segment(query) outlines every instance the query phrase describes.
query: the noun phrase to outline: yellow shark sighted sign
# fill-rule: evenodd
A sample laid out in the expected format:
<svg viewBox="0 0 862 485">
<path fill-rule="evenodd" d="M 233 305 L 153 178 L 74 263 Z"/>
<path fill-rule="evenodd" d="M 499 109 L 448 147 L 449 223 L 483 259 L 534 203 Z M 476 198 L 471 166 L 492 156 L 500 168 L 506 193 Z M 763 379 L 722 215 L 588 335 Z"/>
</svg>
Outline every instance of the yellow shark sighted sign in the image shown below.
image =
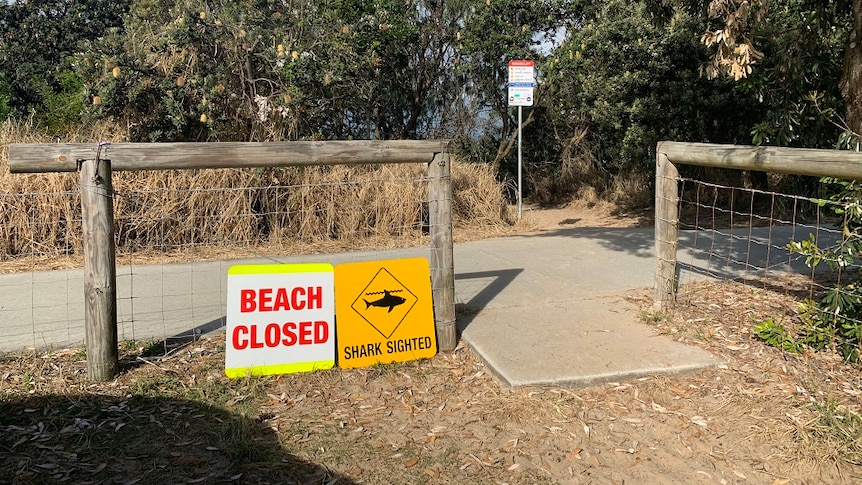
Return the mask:
<svg viewBox="0 0 862 485">
<path fill-rule="evenodd" d="M 338 365 L 343 368 L 355 368 L 381 363 L 399 362 L 434 357 L 437 348 L 434 324 L 429 264 L 425 258 L 404 259 L 340 264 L 335 267 L 335 282 L 337 350 Z"/>
</svg>

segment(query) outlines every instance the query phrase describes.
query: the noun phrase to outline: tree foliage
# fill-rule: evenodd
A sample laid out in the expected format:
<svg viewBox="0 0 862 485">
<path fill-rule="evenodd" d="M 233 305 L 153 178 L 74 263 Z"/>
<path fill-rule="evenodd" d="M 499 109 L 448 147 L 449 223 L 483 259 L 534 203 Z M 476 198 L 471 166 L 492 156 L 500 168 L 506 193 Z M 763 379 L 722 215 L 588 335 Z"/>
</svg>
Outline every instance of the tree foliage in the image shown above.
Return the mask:
<svg viewBox="0 0 862 485">
<path fill-rule="evenodd" d="M 487 155 L 493 167 L 498 167 L 512 152 L 517 132 L 517 121 L 514 114 L 515 110 L 509 108 L 506 92 L 506 84 L 508 80 L 508 61 L 514 59 L 531 59 L 541 63 L 551 49 L 550 39 L 566 25 L 569 12 L 577 10 L 576 6 L 562 0 L 545 0 L 530 2 L 514 0 L 488 0 L 467 11 L 459 34 L 457 71 L 462 84 L 464 97 L 479 110 L 483 110 L 487 121 L 499 127 L 499 131 L 489 131 L 491 152 Z M 535 119 L 535 110 L 528 110 L 524 125 L 529 126 Z M 541 83 L 535 93 L 536 105 L 540 103 L 543 88 Z"/>
<path fill-rule="evenodd" d="M 835 125 L 858 132 L 862 122 L 862 84 L 856 81 L 862 81 L 862 47 L 855 40 L 862 22 L 862 2 L 845 0 L 832 1 L 816 0 L 711 0 L 707 5 L 707 13 L 711 20 L 700 40 L 711 49 L 711 58 L 701 66 L 702 73 L 709 77 L 729 76 L 753 92 L 768 109 L 767 116 L 756 124 L 752 139 L 756 144 L 790 145 L 812 147 L 832 146 L 840 130 L 836 130 Z M 676 0 L 676 4 L 691 7 L 702 3 L 688 0 Z"/>
<path fill-rule="evenodd" d="M 122 25 L 122 17 L 128 6 L 129 0 L 110 1 L 100 0 L 29 0 L 0 3 L 0 72 L 5 78 L 8 88 L 7 105 L 11 112 L 24 116 L 33 110 L 42 114 L 59 106 L 64 108 L 80 94 L 78 82 L 70 77 L 69 57 L 77 51 L 81 41 L 96 39 L 112 29 Z M 0 104 L 3 96 L 3 82 L 0 82 Z M 50 118 L 38 117 L 39 121 L 46 121 Z"/>
<path fill-rule="evenodd" d="M 303 1 L 289 4 L 272 1 L 243 2 L 223 1 L 210 2 L 205 9 L 195 0 L 160 1 L 142 0 L 134 3 L 125 23 L 125 31 L 92 43 L 79 62 L 97 113 L 131 121 L 137 139 L 244 139 L 251 140 L 311 137 L 340 138 L 404 138 L 422 136 L 438 125 L 449 103 L 448 65 L 452 62 L 455 24 L 462 16 L 445 1 L 418 2 L 404 12 L 403 3 L 390 0 L 325 2 Z"/>
<path fill-rule="evenodd" d="M 565 43 L 548 62 L 544 70 L 548 107 L 553 112 L 554 132 L 564 133 L 579 129 L 588 130 L 592 153 L 601 166 L 614 172 L 652 170 L 656 143 L 661 140 L 699 141 L 723 143 L 746 142 L 749 138 L 750 121 L 758 115 L 758 103 L 731 83 L 706 79 L 698 75 L 698 65 L 707 58 L 706 50 L 698 43 L 697 34 L 704 24 L 696 17 L 678 9 L 667 22 L 653 15 L 644 2 L 610 0 L 588 17 L 585 24 L 570 32 Z"/>
</svg>

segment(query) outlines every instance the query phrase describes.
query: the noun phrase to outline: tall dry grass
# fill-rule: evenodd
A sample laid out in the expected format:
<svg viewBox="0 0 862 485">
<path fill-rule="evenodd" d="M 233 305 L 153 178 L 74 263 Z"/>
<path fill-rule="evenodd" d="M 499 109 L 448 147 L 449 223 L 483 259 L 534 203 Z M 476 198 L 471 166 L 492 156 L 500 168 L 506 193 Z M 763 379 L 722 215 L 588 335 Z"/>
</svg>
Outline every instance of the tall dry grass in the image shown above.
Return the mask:
<svg viewBox="0 0 862 485">
<path fill-rule="evenodd" d="M 306 245 L 331 241 L 398 241 L 394 246 L 420 242 L 427 229 L 427 200 L 426 167 L 418 165 L 344 166 L 274 169 L 240 169 L 130 172 L 113 173 L 115 196 L 115 228 L 119 253 L 175 251 L 184 248 L 218 247 L 275 248 L 301 242 Z M 44 257 L 81 253 L 81 214 L 77 174 L 10 174 L 8 167 L 8 144 L 17 143 L 123 141 L 123 133 L 108 126 L 96 127 L 58 139 L 47 139 L 27 124 L 6 121 L 0 129 L 0 261 L 31 255 Z M 455 162 L 452 167 L 454 226 L 468 228 L 510 226 L 514 220 L 503 195 L 503 188 L 489 167 Z"/>
</svg>

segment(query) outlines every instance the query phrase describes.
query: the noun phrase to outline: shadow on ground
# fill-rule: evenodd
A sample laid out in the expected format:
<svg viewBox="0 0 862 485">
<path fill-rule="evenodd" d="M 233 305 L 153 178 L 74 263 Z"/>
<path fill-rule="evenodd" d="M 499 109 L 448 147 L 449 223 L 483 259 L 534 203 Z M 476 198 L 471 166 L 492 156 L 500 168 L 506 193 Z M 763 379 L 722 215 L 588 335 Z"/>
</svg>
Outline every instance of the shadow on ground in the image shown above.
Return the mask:
<svg viewBox="0 0 862 485">
<path fill-rule="evenodd" d="M 802 225 L 777 225 L 770 227 L 744 227 L 698 230 L 680 230 L 678 242 L 678 263 L 681 271 L 697 275 L 729 279 L 739 278 L 753 272 L 811 273 L 811 268 L 806 265 L 806 256 L 789 251 L 788 244 L 792 241 L 803 241 L 813 235 L 822 247 L 832 247 L 840 242 L 840 232 L 827 225 L 818 227 Z M 639 258 L 654 258 L 655 236 L 653 228 L 569 228 L 544 231 L 524 236 L 530 238 L 543 238 L 560 237 L 573 239 L 573 252 L 580 240 L 585 245 L 597 245 L 605 250 L 621 253 Z M 817 272 L 826 271 L 826 265 L 822 265 Z"/>
<path fill-rule="evenodd" d="M 561 237 L 594 241 L 610 251 L 623 252 L 640 257 L 652 257 L 654 245 L 654 228 L 610 228 L 602 227 L 596 228 L 588 227 L 578 228 L 566 228 L 546 230 L 518 237 L 537 238 Z"/>
<path fill-rule="evenodd" d="M 0 399 L 0 482 L 15 484 L 50 483 L 139 483 L 143 484 L 198 483 L 288 484 L 293 483 L 327 483 L 350 484 L 355 482 L 325 467 L 296 457 L 281 446 L 277 436 L 267 424 L 267 416 L 248 417 L 194 401 L 155 397 L 132 396 L 125 398 L 101 395 L 36 395 L 26 398 Z"/>
<path fill-rule="evenodd" d="M 470 323 L 475 315 L 483 309 L 502 291 L 514 281 L 516 277 L 524 271 L 522 268 L 514 268 L 489 271 L 462 273 L 456 273 L 454 279 L 463 283 L 459 284 L 465 286 L 476 286 L 473 291 L 464 291 L 468 293 L 473 293 L 471 298 L 467 301 L 456 305 L 457 318 L 456 323 L 458 334 L 462 333 Z M 479 285 L 471 285 L 471 280 L 477 281 Z M 486 284 L 481 283 L 490 279 Z"/>
</svg>

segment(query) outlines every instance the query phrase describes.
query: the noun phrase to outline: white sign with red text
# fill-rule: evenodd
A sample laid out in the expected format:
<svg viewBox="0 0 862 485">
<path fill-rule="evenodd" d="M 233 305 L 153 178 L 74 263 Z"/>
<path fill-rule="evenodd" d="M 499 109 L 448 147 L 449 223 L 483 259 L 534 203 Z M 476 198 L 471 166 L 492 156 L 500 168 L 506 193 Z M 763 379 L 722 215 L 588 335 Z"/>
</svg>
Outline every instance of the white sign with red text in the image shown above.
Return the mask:
<svg viewBox="0 0 862 485">
<path fill-rule="evenodd" d="M 306 264 L 239 265 L 231 267 L 228 272 L 227 291 L 225 372 L 228 377 L 293 373 L 333 368 L 335 361 L 335 330 L 334 267 L 327 263 Z"/>
</svg>

